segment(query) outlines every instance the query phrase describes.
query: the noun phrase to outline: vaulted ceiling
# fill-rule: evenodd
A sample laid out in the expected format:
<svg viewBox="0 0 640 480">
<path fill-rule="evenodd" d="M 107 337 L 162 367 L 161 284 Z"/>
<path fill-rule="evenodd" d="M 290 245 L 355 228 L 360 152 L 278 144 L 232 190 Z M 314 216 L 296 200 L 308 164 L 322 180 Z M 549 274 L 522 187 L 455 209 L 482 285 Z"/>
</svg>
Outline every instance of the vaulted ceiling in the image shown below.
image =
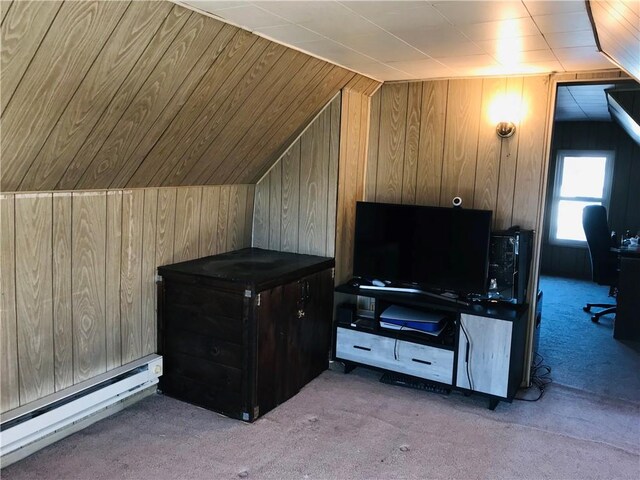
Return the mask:
<svg viewBox="0 0 640 480">
<path fill-rule="evenodd" d="M 1 1 L 1 191 L 62 190 L 255 182 L 264 166 L 272 164 L 320 110 L 348 82 L 372 93 L 379 83 L 345 69 L 275 43 L 228 24 L 167 1 Z"/>
</svg>

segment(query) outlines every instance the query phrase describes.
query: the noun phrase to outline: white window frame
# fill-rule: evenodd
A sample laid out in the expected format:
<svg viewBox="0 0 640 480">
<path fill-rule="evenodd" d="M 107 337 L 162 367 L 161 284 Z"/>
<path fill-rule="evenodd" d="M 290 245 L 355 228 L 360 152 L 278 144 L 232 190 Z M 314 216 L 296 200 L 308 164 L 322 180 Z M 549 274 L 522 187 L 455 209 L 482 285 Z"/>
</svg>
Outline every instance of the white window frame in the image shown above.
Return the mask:
<svg viewBox="0 0 640 480">
<path fill-rule="evenodd" d="M 609 211 L 609 207 L 613 175 L 613 170 L 615 155 L 615 151 L 601 150 L 558 150 L 556 160 L 556 166 L 551 211 L 551 215 L 549 233 L 549 243 L 554 245 L 569 246 L 587 248 L 587 241 L 556 239 L 555 235 L 557 228 L 558 205 L 560 200 L 590 201 L 599 202 Z M 606 157 L 604 186 L 602 198 L 594 197 L 561 197 L 560 191 L 562 180 L 563 166 L 565 157 Z"/>
</svg>

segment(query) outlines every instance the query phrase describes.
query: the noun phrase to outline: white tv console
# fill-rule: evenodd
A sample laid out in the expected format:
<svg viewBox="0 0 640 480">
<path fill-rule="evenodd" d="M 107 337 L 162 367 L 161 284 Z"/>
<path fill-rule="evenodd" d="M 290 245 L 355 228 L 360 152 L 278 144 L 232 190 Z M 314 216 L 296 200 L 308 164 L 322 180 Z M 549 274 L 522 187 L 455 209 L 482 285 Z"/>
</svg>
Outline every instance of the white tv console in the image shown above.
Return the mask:
<svg viewBox="0 0 640 480">
<path fill-rule="evenodd" d="M 489 398 L 489 408 L 494 409 L 500 401 L 512 401 L 522 380 L 526 337 L 526 319 L 527 305 L 489 304 L 456 304 L 415 293 L 380 290 L 363 289 L 347 284 L 336 287 L 336 292 L 367 297 L 376 299 L 373 319 L 354 318 L 349 321 L 337 321 L 335 327 L 333 358 L 344 363 L 346 373 L 357 365 L 408 375 L 416 379 L 425 380 L 439 386 L 469 393 L 481 394 Z M 379 325 L 380 314 L 390 305 L 400 305 L 421 310 L 436 312 L 447 316 L 449 324 L 438 337 L 408 331 L 383 329 Z"/>
</svg>

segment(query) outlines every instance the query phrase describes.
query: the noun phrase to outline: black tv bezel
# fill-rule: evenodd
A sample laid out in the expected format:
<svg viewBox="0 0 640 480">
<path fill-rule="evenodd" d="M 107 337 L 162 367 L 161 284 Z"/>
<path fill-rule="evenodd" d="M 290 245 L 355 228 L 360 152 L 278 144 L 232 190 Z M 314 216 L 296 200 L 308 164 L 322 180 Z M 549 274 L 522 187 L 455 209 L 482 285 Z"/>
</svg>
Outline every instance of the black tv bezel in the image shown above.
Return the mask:
<svg viewBox="0 0 640 480">
<path fill-rule="evenodd" d="M 379 202 L 356 201 L 356 215 L 354 228 L 353 259 L 354 276 L 366 280 L 372 280 L 374 279 L 359 276 L 355 269 L 355 264 L 357 256 L 357 245 L 358 211 L 361 205 L 369 205 L 396 208 L 403 208 L 415 210 L 433 210 L 446 211 L 463 210 L 466 212 L 476 212 L 480 214 L 488 216 L 488 224 L 486 244 L 486 256 L 484 260 L 484 264 L 483 283 L 482 288 L 471 291 L 467 289 L 453 288 L 449 285 L 438 285 L 426 282 L 416 282 L 415 279 L 378 279 L 386 282 L 390 282 L 389 285 L 411 287 L 428 292 L 441 293 L 454 293 L 462 297 L 470 298 L 474 296 L 479 296 L 486 295 L 488 291 L 488 281 L 490 257 L 490 247 L 493 218 L 493 211 L 482 209 L 471 209 L 459 207 L 446 207 L 422 205 L 414 205 Z"/>
</svg>

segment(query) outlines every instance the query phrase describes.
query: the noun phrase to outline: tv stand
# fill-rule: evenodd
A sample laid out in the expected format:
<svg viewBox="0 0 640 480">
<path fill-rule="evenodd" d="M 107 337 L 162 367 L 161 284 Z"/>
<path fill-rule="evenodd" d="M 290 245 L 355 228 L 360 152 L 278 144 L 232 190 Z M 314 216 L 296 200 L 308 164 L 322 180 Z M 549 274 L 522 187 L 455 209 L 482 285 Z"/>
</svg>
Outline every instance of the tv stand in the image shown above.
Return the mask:
<svg viewBox="0 0 640 480">
<path fill-rule="evenodd" d="M 445 388 L 469 394 L 480 394 L 488 397 L 490 401 L 489 407 L 493 410 L 500 401 L 512 401 L 522 380 L 526 339 L 526 315 L 529 305 L 491 304 L 469 303 L 435 294 L 427 295 L 420 290 L 383 287 L 372 288 L 347 284 L 336 287 L 336 292 L 352 295 L 354 304 L 357 296 L 375 299 L 373 318 L 362 316 L 336 322 L 334 333 L 333 358 L 346 364 L 345 373 L 357 365 L 388 372 L 399 373 L 438 384 Z M 448 323 L 442 333 L 436 336 L 414 331 L 385 329 L 380 326 L 380 316 L 388 306 L 397 305 L 435 313 L 446 317 Z"/>
<path fill-rule="evenodd" d="M 412 293 L 428 296 L 445 301 L 467 306 L 471 305 L 468 302 L 441 294 L 426 291 L 414 288 L 406 287 L 377 286 L 377 285 L 360 285 L 359 288 L 364 291 L 373 290 L 385 292 Z M 362 294 L 366 297 L 366 292 Z"/>
<path fill-rule="evenodd" d="M 373 290 L 393 292 L 412 293 L 423 293 L 421 290 L 413 288 L 399 287 L 382 286 L 370 285 L 360 285 L 359 288 L 363 290 Z"/>
</svg>

